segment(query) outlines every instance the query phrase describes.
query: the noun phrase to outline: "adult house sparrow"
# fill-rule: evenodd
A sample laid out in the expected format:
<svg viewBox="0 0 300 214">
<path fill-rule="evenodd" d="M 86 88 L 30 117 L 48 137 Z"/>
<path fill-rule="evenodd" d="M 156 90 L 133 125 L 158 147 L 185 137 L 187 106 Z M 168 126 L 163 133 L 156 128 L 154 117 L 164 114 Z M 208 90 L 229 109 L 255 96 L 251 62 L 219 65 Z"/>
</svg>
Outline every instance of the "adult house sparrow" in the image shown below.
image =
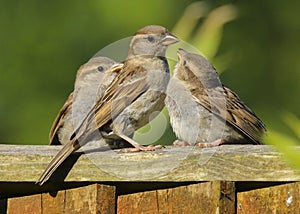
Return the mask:
<svg viewBox="0 0 300 214">
<path fill-rule="evenodd" d="M 203 57 L 196 54 L 190 53 L 180 48 L 177 53 L 179 60 L 174 70 L 174 74 L 169 84 L 167 91 L 167 97 L 165 101 L 170 117 L 170 122 L 175 133 L 179 140 L 175 141 L 173 145 L 183 145 L 194 144 L 202 147 L 209 146 L 217 146 L 226 143 L 248 143 L 261 144 L 261 138 L 267 131 L 265 126 L 261 120 L 256 116 L 252 110 L 245 105 L 235 93 L 228 88 L 222 85 L 219 79 L 219 76 L 213 66 Z"/>
<path fill-rule="evenodd" d="M 69 142 L 72 135 L 95 104 L 96 101 L 100 99 L 103 95 L 105 91 L 123 66 L 123 64 L 117 63 L 111 59 L 106 57 L 94 57 L 86 63 L 80 67 L 77 73 L 74 87 L 74 91 L 71 93 L 54 121 L 50 131 L 49 137 L 50 141 L 50 145 L 56 145 L 65 144 Z"/>
<path fill-rule="evenodd" d="M 140 145 L 130 138 L 133 134 L 135 130 L 143 126 L 148 123 L 149 117 L 153 112 L 160 111 L 164 107 L 165 92 L 167 84 L 169 80 L 169 68 L 165 55 L 167 47 L 172 44 L 178 42 L 178 39 L 169 32 L 166 28 L 159 26 L 151 25 L 138 30 L 133 37 L 130 43 L 128 54 L 123 67 L 119 74 L 113 81 L 102 98 L 95 105 L 81 125 L 71 137 L 71 141 L 65 145 L 59 153 L 55 156 L 37 182 L 41 185 L 48 179 L 62 162 L 72 153 L 88 142 L 91 136 L 100 131 L 103 138 L 114 139 L 123 139 L 135 147 L 133 151 L 147 151 L 152 150 L 156 147 L 148 147 Z"/>
</svg>

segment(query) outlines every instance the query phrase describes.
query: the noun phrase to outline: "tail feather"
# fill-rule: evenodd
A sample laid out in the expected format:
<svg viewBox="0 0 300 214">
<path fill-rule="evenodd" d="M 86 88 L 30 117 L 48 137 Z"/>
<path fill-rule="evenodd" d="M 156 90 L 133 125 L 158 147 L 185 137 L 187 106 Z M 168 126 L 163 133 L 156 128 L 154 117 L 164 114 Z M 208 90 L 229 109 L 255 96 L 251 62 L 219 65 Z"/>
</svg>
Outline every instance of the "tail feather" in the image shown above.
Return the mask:
<svg viewBox="0 0 300 214">
<path fill-rule="evenodd" d="M 80 147 L 74 146 L 74 145 L 72 141 L 68 143 L 64 145 L 64 146 L 59 152 L 53 159 L 49 164 L 43 173 L 37 181 L 36 184 L 43 185 L 51 176 L 55 171 L 70 155 L 71 154 L 79 148 Z"/>
</svg>

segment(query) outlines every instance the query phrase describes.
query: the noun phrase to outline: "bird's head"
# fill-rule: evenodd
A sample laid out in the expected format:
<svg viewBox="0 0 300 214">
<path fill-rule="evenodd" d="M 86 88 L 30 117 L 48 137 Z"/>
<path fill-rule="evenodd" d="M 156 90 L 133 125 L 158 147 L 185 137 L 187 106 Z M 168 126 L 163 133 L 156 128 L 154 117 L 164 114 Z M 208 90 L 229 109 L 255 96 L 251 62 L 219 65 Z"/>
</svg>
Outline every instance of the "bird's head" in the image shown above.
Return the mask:
<svg viewBox="0 0 300 214">
<path fill-rule="evenodd" d="M 179 60 L 176 66 L 175 73 L 179 78 L 183 78 L 186 80 L 190 80 L 194 79 L 196 81 L 200 81 L 204 87 L 210 88 L 212 87 L 216 87 L 221 85 L 219 78 L 219 76 L 215 69 L 207 59 L 200 55 L 192 53 L 190 53 L 180 48 L 179 50 L 178 48 L 177 55 Z"/>
<path fill-rule="evenodd" d="M 129 50 L 128 57 L 130 57 L 138 55 L 159 56 L 165 56 L 166 50 L 168 46 L 175 43 L 179 41 L 179 39 L 175 36 L 170 33 L 167 29 L 161 26 L 154 25 L 150 25 L 143 28 L 137 31 L 133 37 L 130 44 Z"/>
<path fill-rule="evenodd" d="M 75 86 L 76 85 L 80 82 L 86 82 L 86 84 L 94 82 L 98 83 L 102 78 L 104 78 L 105 73 L 113 72 L 121 68 L 123 64 L 115 62 L 115 61 L 109 58 L 105 57 L 92 57 L 88 62 L 81 66 L 77 73 Z"/>
</svg>

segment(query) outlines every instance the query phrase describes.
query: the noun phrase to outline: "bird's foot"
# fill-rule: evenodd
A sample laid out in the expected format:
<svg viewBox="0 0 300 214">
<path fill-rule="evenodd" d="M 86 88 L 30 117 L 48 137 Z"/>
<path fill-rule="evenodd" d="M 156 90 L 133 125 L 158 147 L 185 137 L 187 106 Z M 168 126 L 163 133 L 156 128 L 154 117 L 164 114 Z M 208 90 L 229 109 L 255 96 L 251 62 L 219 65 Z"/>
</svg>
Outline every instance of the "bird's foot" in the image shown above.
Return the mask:
<svg viewBox="0 0 300 214">
<path fill-rule="evenodd" d="M 225 140 L 221 139 L 219 139 L 212 142 L 206 143 L 198 143 L 195 145 L 202 148 L 209 147 L 214 147 L 219 146 L 225 143 Z"/>
<path fill-rule="evenodd" d="M 120 137 L 126 141 L 134 147 L 135 148 L 125 148 L 120 151 L 123 152 L 132 152 L 149 151 L 155 151 L 153 150 L 164 148 L 164 146 L 160 145 L 153 145 L 145 146 L 141 145 L 131 138 L 127 136 L 122 134 L 118 134 L 119 138 Z"/>
<path fill-rule="evenodd" d="M 188 142 L 180 140 L 176 140 L 173 142 L 173 146 L 190 146 L 190 144 Z"/>
<path fill-rule="evenodd" d="M 144 152 L 151 151 L 155 151 L 156 149 L 160 149 L 165 148 L 164 146 L 160 145 L 151 145 L 147 146 L 139 145 L 134 148 L 127 148 L 121 149 L 121 152 L 128 153 L 135 152 L 146 151 Z"/>
</svg>

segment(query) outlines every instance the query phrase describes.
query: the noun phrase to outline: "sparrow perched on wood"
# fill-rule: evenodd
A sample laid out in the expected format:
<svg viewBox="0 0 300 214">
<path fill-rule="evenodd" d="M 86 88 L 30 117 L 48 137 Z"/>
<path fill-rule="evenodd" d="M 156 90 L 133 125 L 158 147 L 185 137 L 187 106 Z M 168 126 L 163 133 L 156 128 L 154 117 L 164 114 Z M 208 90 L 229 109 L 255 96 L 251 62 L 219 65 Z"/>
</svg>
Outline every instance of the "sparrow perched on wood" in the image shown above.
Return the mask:
<svg viewBox="0 0 300 214">
<path fill-rule="evenodd" d="M 103 95 L 105 91 L 123 66 L 121 63 L 117 63 L 111 59 L 106 57 L 94 57 L 86 63 L 80 67 L 77 73 L 74 87 L 74 91 L 71 93 L 54 121 L 50 131 L 49 137 L 50 141 L 50 145 L 56 145 L 65 144 L 69 142 L 71 136 L 74 132 L 79 126 L 83 120 L 95 104 Z"/>
<path fill-rule="evenodd" d="M 65 145 L 59 153 L 55 156 L 37 182 L 41 185 L 48 179 L 62 162 L 72 153 L 87 143 L 94 134 L 100 132 L 103 138 L 112 139 L 122 139 L 131 144 L 135 149 L 131 151 L 146 151 L 153 150 L 153 147 L 148 147 L 140 145 L 131 138 L 135 130 L 143 126 L 148 123 L 149 117 L 153 112 L 161 111 L 164 105 L 165 93 L 166 87 L 169 80 L 169 69 L 165 54 L 168 46 L 179 41 L 176 37 L 171 34 L 166 28 L 159 26 L 151 25 L 138 30 L 133 37 L 130 44 L 128 54 L 123 67 L 117 76 L 110 85 L 103 96 L 95 105 L 77 130 L 72 134 L 70 142 Z"/>
<path fill-rule="evenodd" d="M 196 54 L 190 53 L 180 48 L 177 53 L 179 60 L 174 70 L 174 74 L 168 85 L 167 96 L 165 101 L 170 117 L 172 128 L 179 140 L 175 141 L 173 145 L 186 145 L 191 144 L 203 147 L 208 146 L 216 146 L 225 143 L 247 143 L 262 144 L 261 138 L 267 131 L 265 126 L 261 120 L 256 116 L 252 110 L 245 105 L 235 93 L 228 88 L 222 85 L 219 79 L 219 76 L 214 67 L 203 57 Z"/>
</svg>

